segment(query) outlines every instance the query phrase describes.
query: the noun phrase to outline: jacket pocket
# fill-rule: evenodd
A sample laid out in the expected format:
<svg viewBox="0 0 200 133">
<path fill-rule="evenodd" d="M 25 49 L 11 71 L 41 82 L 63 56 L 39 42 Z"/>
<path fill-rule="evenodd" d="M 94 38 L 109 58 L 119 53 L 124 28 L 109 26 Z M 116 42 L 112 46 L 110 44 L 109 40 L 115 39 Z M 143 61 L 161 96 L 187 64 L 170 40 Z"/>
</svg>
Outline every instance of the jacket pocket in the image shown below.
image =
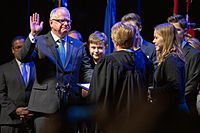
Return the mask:
<svg viewBox="0 0 200 133">
<path fill-rule="evenodd" d="M 35 84 L 33 87 L 33 89 L 38 90 L 47 90 L 48 86 L 48 84 L 44 84 L 40 85 L 41 84 Z"/>
</svg>

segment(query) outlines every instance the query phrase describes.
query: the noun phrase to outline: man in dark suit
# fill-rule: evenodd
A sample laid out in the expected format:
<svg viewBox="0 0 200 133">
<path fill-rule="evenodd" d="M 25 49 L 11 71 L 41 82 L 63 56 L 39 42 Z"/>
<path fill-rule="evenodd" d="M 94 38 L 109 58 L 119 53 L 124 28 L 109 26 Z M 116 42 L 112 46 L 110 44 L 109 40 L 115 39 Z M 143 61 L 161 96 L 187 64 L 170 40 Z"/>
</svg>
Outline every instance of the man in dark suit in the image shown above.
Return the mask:
<svg viewBox="0 0 200 133">
<path fill-rule="evenodd" d="M 35 71 L 34 64 L 33 62 L 29 62 L 24 64 L 17 60 L 17 55 L 19 51 L 24 44 L 26 38 L 22 36 L 16 36 L 12 41 L 12 52 L 15 58 L 11 61 L 0 66 L 0 132 L 3 133 L 31 133 L 32 131 L 31 119 L 29 118 L 33 115 L 32 114 L 27 108 L 30 95 L 35 76 Z M 27 73 L 24 73 L 28 75 L 23 75 L 23 68 L 26 67 Z M 24 77 L 28 77 L 26 79 L 26 81 Z"/>
<path fill-rule="evenodd" d="M 122 22 L 126 23 L 130 23 L 132 25 L 136 26 L 137 30 L 139 31 L 137 35 L 137 40 L 138 44 L 133 47 L 135 51 L 136 50 L 141 49 L 143 53 L 148 57 L 146 58 L 149 58 L 152 62 L 154 66 L 155 69 L 157 66 L 156 56 L 156 52 L 154 44 L 143 39 L 140 33 L 142 29 L 142 23 L 141 19 L 139 15 L 135 13 L 129 13 L 125 15 L 121 18 L 121 19 Z"/>
<path fill-rule="evenodd" d="M 185 98 L 191 112 L 192 116 L 197 116 L 196 99 L 197 101 L 198 89 L 197 91 L 198 84 L 200 80 L 200 51 L 196 49 L 189 45 L 186 38 L 187 32 L 187 22 L 185 18 L 181 15 L 173 15 L 175 16 L 171 16 L 167 19 L 169 23 L 173 24 L 176 29 L 178 33 L 179 38 L 182 43 L 182 47 L 184 51 L 186 62 L 186 81 Z"/>
<path fill-rule="evenodd" d="M 84 46 L 83 46 L 81 41 L 72 38 L 67 35 L 71 28 L 71 23 L 70 14 L 68 9 L 64 7 L 59 7 L 52 10 L 50 14 L 49 24 L 52 30 L 46 34 L 38 36 L 38 34 L 42 31 L 43 27 L 43 22 L 38 18 L 40 17 L 38 13 L 34 13 L 30 18 L 30 29 L 31 31 L 26 41 L 19 54 L 19 60 L 23 61 L 32 60 L 35 62 L 36 70 L 36 80 L 34 84 L 29 103 L 28 109 L 35 112 L 37 117 L 35 118 L 36 133 L 50 133 L 58 132 L 56 133 L 67 132 L 77 132 L 76 124 L 79 118 L 76 118 L 77 106 L 81 104 L 81 89 L 77 85 L 81 75 L 84 82 L 89 82 L 91 78 L 93 70 L 92 69 Z"/>
<path fill-rule="evenodd" d="M 145 77 L 146 81 L 145 79 L 146 84 L 147 82 L 148 88 L 152 88 L 153 82 L 153 78 L 154 70 L 155 70 L 157 66 L 156 57 L 156 50 L 154 44 L 151 43 L 143 39 L 140 33 L 140 32 L 142 29 L 141 21 L 140 16 L 134 13 L 129 13 L 125 15 L 124 15 L 121 20 L 124 24 L 129 25 L 134 25 L 132 26 L 136 27 L 136 42 L 133 46 L 133 48 L 135 52 L 135 58 L 138 58 L 137 66 L 140 68 L 142 68 L 145 72 L 146 73 L 144 77 Z"/>
</svg>

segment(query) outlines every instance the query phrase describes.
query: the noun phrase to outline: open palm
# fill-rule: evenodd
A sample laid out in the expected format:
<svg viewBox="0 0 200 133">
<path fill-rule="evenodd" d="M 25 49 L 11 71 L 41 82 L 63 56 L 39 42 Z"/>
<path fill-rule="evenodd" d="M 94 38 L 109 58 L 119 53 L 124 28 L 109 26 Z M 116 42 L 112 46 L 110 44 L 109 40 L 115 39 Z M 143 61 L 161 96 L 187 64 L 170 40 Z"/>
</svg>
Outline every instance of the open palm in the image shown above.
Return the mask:
<svg viewBox="0 0 200 133">
<path fill-rule="evenodd" d="M 36 36 L 42 31 L 43 27 L 43 22 L 41 21 L 40 23 L 40 17 L 38 13 L 33 13 L 32 17 L 31 15 L 30 18 L 30 24 L 31 34 L 34 36 Z"/>
</svg>

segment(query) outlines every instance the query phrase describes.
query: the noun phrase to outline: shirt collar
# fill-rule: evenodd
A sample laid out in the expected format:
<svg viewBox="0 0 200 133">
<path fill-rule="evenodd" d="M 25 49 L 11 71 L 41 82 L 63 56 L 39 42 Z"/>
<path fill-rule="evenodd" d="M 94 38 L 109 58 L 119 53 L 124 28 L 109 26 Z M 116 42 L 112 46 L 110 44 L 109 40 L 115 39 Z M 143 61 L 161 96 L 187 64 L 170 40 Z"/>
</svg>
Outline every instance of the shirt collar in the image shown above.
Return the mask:
<svg viewBox="0 0 200 133">
<path fill-rule="evenodd" d="M 185 46 L 187 42 L 186 39 L 184 39 L 181 44 L 181 47 L 184 48 L 184 46 Z"/>
<path fill-rule="evenodd" d="M 15 57 L 16 63 L 17 61 L 18 66 L 21 66 L 22 63 L 17 59 Z"/>
<path fill-rule="evenodd" d="M 24 65 L 22 64 L 30 65 L 30 63 L 28 62 L 24 62 L 26 63 L 20 62 L 16 57 L 15 59 L 16 61 L 19 66 Z"/>
<path fill-rule="evenodd" d="M 140 37 L 141 41 L 140 46 L 140 48 L 143 43 L 143 39 L 141 35 Z"/>
<path fill-rule="evenodd" d="M 55 42 L 57 42 L 60 38 L 57 36 L 51 31 L 52 36 Z M 65 40 L 66 41 L 67 40 L 67 36 L 66 36 L 61 40 Z"/>
</svg>

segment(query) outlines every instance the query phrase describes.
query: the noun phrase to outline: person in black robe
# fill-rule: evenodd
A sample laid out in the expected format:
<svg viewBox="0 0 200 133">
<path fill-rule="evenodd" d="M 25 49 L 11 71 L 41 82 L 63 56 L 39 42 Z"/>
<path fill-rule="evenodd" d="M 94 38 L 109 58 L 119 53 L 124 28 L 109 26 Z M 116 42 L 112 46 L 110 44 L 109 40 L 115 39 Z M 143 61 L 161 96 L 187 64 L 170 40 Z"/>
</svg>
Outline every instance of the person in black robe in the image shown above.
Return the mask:
<svg viewBox="0 0 200 133">
<path fill-rule="evenodd" d="M 144 73 L 142 69 L 137 69 L 136 63 L 140 62 L 139 58 L 135 58 L 135 53 L 132 49 L 133 44 L 135 43 L 136 31 L 135 27 L 130 25 L 126 25 L 121 22 L 118 22 L 112 27 L 111 32 L 111 37 L 115 47 L 115 51 L 109 55 L 103 56 L 95 66 L 90 86 L 89 95 L 91 104 L 93 105 L 95 112 L 93 117 L 96 124 L 96 130 L 106 132 L 130 132 L 134 130 L 134 125 L 133 121 L 138 121 L 141 117 L 141 112 L 144 107 L 147 100 L 147 85 L 145 85 L 145 80 Z"/>
</svg>

